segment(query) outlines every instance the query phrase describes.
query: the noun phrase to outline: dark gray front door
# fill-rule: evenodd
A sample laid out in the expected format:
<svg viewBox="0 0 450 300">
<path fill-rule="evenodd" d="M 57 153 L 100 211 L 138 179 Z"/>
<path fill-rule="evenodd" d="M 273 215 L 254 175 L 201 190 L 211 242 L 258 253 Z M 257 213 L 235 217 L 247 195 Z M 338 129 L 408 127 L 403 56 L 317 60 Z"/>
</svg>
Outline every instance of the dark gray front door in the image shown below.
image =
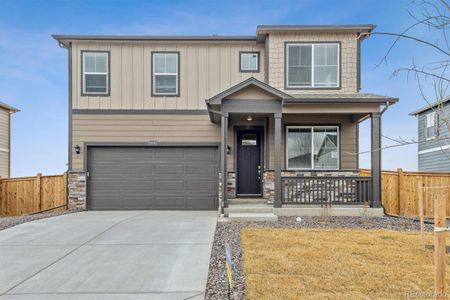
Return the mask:
<svg viewBox="0 0 450 300">
<path fill-rule="evenodd" d="M 259 128 L 245 129 L 237 129 L 236 133 L 237 149 L 237 175 L 236 173 L 237 181 L 237 194 L 241 196 L 257 196 L 261 195 L 261 157 L 262 129 L 258 127 Z"/>
<path fill-rule="evenodd" d="M 88 147 L 88 156 L 87 160 L 89 175 L 88 188 L 89 192 L 88 207 L 92 210 L 125 210 L 148 209 L 185 210 L 212 210 L 217 208 L 218 182 L 218 147 L 129 147 L 125 146 L 113 147 Z"/>
</svg>

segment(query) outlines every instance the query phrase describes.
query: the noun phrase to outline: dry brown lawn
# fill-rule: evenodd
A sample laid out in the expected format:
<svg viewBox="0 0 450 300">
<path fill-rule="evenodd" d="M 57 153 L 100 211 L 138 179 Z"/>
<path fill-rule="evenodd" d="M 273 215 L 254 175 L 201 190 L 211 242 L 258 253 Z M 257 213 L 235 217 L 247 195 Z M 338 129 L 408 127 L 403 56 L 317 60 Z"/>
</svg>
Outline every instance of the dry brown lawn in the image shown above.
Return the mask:
<svg viewBox="0 0 450 300">
<path fill-rule="evenodd" d="M 405 291 L 422 291 L 433 292 L 434 286 L 433 250 L 423 249 L 420 243 L 418 233 L 402 232 L 387 230 L 318 229 L 288 229 L 244 228 L 241 233 L 243 252 L 247 299 L 405 299 Z M 431 244 L 433 240 L 432 233 L 427 233 L 427 244 Z M 450 275 L 449 267 L 446 274 Z"/>
</svg>

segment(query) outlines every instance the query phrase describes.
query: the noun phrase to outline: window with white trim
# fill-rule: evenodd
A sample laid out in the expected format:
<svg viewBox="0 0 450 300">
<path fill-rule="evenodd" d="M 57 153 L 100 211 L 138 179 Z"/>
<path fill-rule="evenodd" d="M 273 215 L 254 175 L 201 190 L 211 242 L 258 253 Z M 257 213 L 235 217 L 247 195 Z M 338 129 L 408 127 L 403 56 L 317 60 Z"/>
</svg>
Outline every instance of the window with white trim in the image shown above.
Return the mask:
<svg viewBox="0 0 450 300">
<path fill-rule="evenodd" d="M 163 52 L 158 53 L 152 53 L 152 81 L 153 79 L 152 93 L 155 95 L 162 95 L 173 96 L 178 95 L 179 91 L 179 53 Z"/>
<path fill-rule="evenodd" d="M 82 90 L 83 94 L 92 95 L 107 95 L 109 92 L 109 52 L 93 52 L 83 51 L 82 54 Z"/>
<path fill-rule="evenodd" d="M 259 52 L 240 52 L 240 72 L 259 72 Z"/>
<path fill-rule="evenodd" d="M 339 169 L 339 126 L 286 126 L 286 163 L 287 169 L 306 169 L 329 170 Z"/>
<path fill-rule="evenodd" d="M 438 134 L 438 113 L 437 115 L 435 111 L 431 112 L 426 115 L 425 134 L 425 138 L 427 139 L 431 139 L 435 138 Z"/>
<path fill-rule="evenodd" d="M 339 56 L 340 47 L 338 43 L 322 43 L 316 44 L 294 43 L 286 44 L 286 88 L 339 88 L 339 74 L 340 70 L 339 65 Z"/>
</svg>

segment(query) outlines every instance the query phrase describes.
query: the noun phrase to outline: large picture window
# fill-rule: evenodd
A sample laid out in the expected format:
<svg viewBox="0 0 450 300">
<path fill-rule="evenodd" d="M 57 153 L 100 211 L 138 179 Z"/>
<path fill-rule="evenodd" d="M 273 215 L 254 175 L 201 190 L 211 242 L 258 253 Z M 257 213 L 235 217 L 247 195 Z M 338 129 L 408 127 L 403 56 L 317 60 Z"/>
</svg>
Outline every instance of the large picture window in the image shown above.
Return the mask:
<svg viewBox="0 0 450 300">
<path fill-rule="evenodd" d="M 105 95 L 109 94 L 109 52 L 94 52 L 82 51 L 82 94 L 89 95 Z"/>
<path fill-rule="evenodd" d="M 339 168 L 339 127 L 335 126 L 288 126 L 286 129 L 286 159 L 287 169 L 307 169 L 330 170 Z"/>
<path fill-rule="evenodd" d="M 152 91 L 153 95 L 170 96 L 175 96 L 179 94 L 179 53 L 169 52 L 161 52 L 159 53 L 152 53 L 152 76 L 153 84 Z"/>
<path fill-rule="evenodd" d="M 335 88 L 339 87 L 339 43 L 333 43 L 307 44 L 303 43 L 291 43 L 286 45 L 286 88 Z"/>
</svg>

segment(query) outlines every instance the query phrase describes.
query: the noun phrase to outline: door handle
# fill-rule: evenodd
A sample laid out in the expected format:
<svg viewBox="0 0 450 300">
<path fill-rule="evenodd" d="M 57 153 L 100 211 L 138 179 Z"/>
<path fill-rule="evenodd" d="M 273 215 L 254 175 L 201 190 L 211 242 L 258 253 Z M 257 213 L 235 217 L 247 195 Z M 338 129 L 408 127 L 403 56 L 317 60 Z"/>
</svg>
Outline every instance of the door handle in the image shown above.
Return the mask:
<svg viewBox="0 0 450 300">
<path fill-rule="evenodd" d="M 258 172 L 257 170 L 258 174 L 258 178 L 260 181 L 261 177 L 261 165 L 258 165 Z"/>
</svg>

